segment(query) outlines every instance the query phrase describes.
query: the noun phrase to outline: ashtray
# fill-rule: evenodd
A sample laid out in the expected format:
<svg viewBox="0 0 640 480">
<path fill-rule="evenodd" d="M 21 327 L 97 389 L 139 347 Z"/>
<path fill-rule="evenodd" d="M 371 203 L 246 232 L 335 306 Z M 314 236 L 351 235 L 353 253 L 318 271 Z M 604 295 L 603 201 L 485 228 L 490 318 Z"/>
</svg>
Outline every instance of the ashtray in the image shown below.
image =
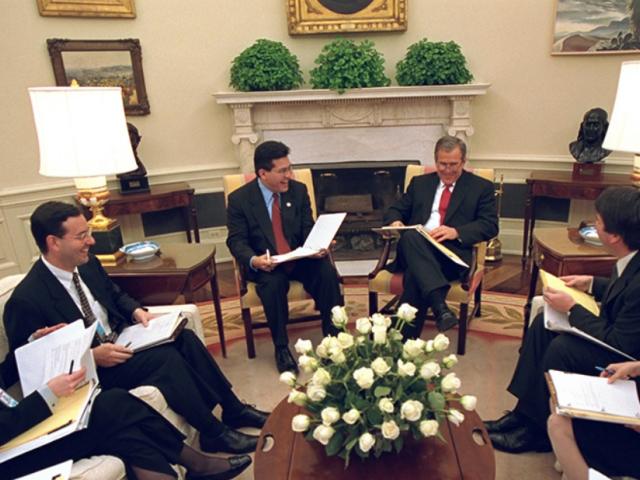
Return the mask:
<svg viewBox="0 0 640 480">
<path fill-rule="evenodd" d="M 120 248 L 121 252 L 130 257 L 133 261 L 140 262 L 151 260 L 157 253 L 160 247 L 155 241 L 142 241 L 128 244 Z"/>
<path fill-rule="evenodd" d="M 579 234 L 584 241 L 589 244 L 596 246 L 603 246 L 603 245 L 598 236 L 595 226 L 589 225 L 590 226 L 585 226 L 579 229 Z"/>
</svg>

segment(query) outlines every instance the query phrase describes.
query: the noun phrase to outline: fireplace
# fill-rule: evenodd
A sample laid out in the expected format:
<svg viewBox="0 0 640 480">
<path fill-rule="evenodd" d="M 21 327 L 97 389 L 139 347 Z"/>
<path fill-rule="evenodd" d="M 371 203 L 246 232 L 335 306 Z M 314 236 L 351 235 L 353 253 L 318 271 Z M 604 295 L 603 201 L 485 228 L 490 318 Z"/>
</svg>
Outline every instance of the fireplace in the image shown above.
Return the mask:
<svg viewBox="0 0 640 480">
<path fill-rule="evenodd" d="M 400 161 L 344 162 L 308 165 L 312 170 L 313 180 L 318 214 L 326 213 L 347 212 L 347 216 L 335 238 L 336 242 L 333 258 L 339 260 L 377 259 L 382 242 L 379 234 L 370 229 L 382 226 L 384 213 L 400 196 L 404 189 L 404 181 L 406 166 L 411 163 L 418 164 L 418 160 Z"/>
</svg>

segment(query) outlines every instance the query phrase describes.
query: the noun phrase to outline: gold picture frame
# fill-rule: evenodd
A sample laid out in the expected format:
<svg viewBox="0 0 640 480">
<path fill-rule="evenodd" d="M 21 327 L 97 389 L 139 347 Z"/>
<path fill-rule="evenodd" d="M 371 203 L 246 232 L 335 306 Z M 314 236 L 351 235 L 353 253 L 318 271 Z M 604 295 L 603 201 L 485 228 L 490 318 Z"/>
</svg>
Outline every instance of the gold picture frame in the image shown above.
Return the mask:
<svg viewBox="0 0 640 480">
<path fill-rule="evenodd" d="M 287 0 L 287 14 L 289 31 L 290 35 L 316 34 L 327 33 L 341 33 L 383 31 L 405 31 L 407 27 L 407 0 Z"/>
<path fill-rule="evenodd" d="M 134 0 L 37 0 L 40 16 L 47 16 L 88 17 L 127 18 L 135 18 L 136 14 Z"/>
</svg>

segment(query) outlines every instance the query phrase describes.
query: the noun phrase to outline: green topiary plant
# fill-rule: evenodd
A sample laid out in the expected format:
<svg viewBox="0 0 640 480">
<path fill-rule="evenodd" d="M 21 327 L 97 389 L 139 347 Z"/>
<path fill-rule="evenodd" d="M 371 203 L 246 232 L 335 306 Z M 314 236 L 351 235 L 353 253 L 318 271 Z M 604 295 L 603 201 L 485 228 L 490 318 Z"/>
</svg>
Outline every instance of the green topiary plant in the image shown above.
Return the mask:
<svg viewBox="0 0 640 480">
<path fill-rule="evenodd" d="M 299 66 L 298 58 L 289 51 L 282 43 L 265 39 L 259 39 L 252 45 L 239 54 L 233 61 L 231 69 L 231 78 L 230 85 L 238 91 L 260 91 L 289 90 L 300 86 L 303 82 L 302 73 Z"/>
<path fill-rule="evenodd" d="M 396 79 L 399 85 L 428 85 L 461 84 L 468 83 L 474 78 L 466 65 L 466 60 L 458 44 L 452 41 L 448 42 L 430 42 L 425 38 L 410 46 L 404 59 L 398 62 Z"/>
<path fill-rule="evenodd" d="M 328 88 L 342 93 L 349 88 L 376 87 L 389 85 L 390 81 L 384 72 L 384 59 L 381 53 L 376 50 L 372 41 L 365 40 L 359 45 L 353 41 L 339 38 L 327 44 L 315 61 L 318 66 L 310 71 L 312 88 Z"/>
</svg>

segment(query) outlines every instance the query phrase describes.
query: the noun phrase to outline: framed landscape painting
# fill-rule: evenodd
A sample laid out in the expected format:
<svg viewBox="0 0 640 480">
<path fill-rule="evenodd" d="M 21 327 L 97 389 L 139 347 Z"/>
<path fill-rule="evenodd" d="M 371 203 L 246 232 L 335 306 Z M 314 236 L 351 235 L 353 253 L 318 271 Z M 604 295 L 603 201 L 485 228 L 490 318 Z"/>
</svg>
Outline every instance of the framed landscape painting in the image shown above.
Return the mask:
<svg viewBox="0 0 640 480">
<path fill-rule="evenodd" d="M 47 44 L 57 86 L 68 86 L 74 78 L 80 86 L 118 86 L 122 88 L 124 106 L 127 115 L 145 115 L 150 113 L 150 108 L 147 96 L 142 67 L 142 58 L 139 39 L 106 40 L 84 40 L 48 39 Z"/>
<path fill-rule="evenodd" d="M 559 55 L 629 53 L 640 53 L 640 0 L 556 0 L 556 11 L 552 54 Z"/>
</svg>

